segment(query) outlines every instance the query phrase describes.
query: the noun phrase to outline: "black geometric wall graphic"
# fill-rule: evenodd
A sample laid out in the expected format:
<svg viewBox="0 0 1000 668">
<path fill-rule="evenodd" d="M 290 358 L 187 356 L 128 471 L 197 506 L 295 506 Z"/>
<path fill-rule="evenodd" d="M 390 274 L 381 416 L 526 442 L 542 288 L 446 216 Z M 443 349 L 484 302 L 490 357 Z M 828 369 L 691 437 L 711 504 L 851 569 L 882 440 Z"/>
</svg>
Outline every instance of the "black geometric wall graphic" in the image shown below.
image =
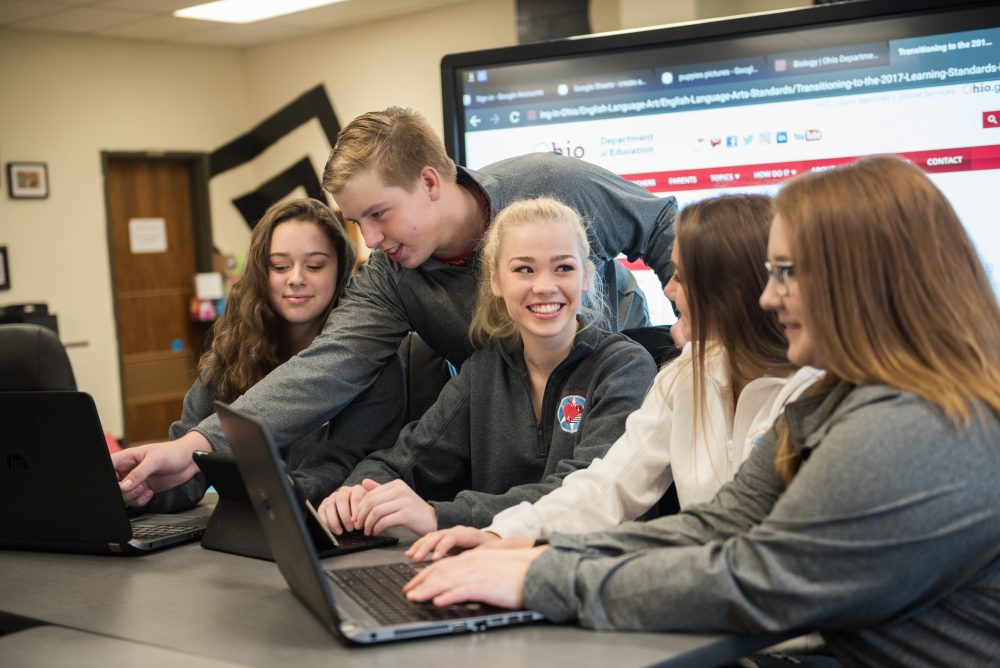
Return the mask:
<svg viewBox="0 0 1000 668">
<path fill-rule="evenodd" d="M 297 162 L 256 189 L 233 200 L 233 203 L 243 216 L 252 230 L 267 208 L 300 185 L 304 187 L 308 196 L 326 202 L 319 179 L 308 157 L 304 157 Z"/>
<path fill-rule="evenodd" d="M 283 137 L 313 118 L 319 121 L 330 147 L 334 146 L 340 126 L 330 100 L 323 86 L 318 85 L 297 98 L 264 120 L 247 132 L 212 152 L 209 157 L 210 177 L 216 176 L 253 160 Z M 318 174 L 306 155 L 301 159 L 254 190 L 238 197 L 232 201 L 251 229 L 269 207 L 300 185 L 309 196 L 325 201 Z"/>
</svg>

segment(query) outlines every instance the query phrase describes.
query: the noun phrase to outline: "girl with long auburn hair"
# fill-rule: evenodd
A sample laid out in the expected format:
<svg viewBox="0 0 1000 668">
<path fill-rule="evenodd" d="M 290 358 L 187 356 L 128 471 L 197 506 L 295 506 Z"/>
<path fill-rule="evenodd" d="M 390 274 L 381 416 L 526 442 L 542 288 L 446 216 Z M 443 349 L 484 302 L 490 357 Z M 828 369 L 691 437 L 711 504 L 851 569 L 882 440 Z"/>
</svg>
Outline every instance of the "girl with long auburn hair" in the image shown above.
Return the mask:
<svg viewBox="0 0 1000 668">
<path fill-rule="evenodd" d="M 213 326 L 211 347 L 201 357 L 198 367 L 201 384 L 215 384 L 219 399 L 229 402 L 242 394 L 281 363 L 307 346 L 338 301 L 351 277 L 356 258 L 356 252 L 335 212 L 315 199 L 298 199 L 280 203 L 270 208 L 253 229 L 243 274 L 233 287 L 224 313 Z M 299 223 L 300 229 L 320 233 L 327 241 L 316 244 L 318 251 L 310 255 L 312 263 L 302 265 L 303 275 L 323 273 L 325 294 L 295 323 L 284 318 L 281 310 L 281 297 L 272 298 L 270 280 L 291 271 L 291 259 L 284 248 L 277 249 L 272 259 L 272 238 L 279 226 L 287 222 Z M 328 251 L 325 245 L 334 252 L 323 258 Z"/>
<path fill-rule="evenodd" d="M 411 599 L 445 605 L 465 598 L 534 609 L 556 622 L 573 620 L 594 628 L 749 633 L 819 631 L 837 658 L 849 665 L 995 666 L 1000 649 L 1000 306 L 983 267 L 948 200 L 919 169 L 897 158 L 880 157 L 791 180 L 778 196 L 768 247 L 768 282 L 760 304 L 776 313 L 788 336 L 790 361 L 825 369 L 827 375 L 802 399 L 787 406 L 783 417 L 737 474 L 712 500 L 668 517 L 583 536 L 555 534 L 547 545 L 528 549 L 473 550 L 424 569 L 406 588 Z"/>
<path fill-rule="evenodd" d="M 677 219 L 672 261 L 676 270 L 664 290 L 681 314 L 676 325 L 689 340 L 681 356 L 661 369 L 641 408 L 628 418 L 625 430 L 605 456 L 567 477 L 559 487 L 533 504 L 525 503 L 500 512 L 483 531 L 461 526 L 428 535 L 413 545 L 408 555 L 418 560 L 429 554 L 438 559 L 456 547 L 469 547 L 511 537 L 546 538 L 555 532 L 582 533 L 609 528 L 642 515 L 655 506 L 673 481 L 681 508 L 711 499 L 722 485 L 729 481 L 771 425 L 785 403 L 803 391 L 820 373 L 814 369 L 797 370 L 786 358 L 787 341 L 775 315 L 761 311 L 757 302 L 767 279 L 764 269 L 769 224 L 773 216 L 771 198 L 761 195 L 730 195 L 703 200 L 684 207 Z"/>
<path fill-rule="evenodd" d="M 888 156 L 864 161 L 839 173 L 835 179 L 797 182 L 783 191 L 779 199 L 780 227 L 796 260 L 794 274 L 802 292 L 808 296 L 811 325 L 805 338 L 801 326 L 790 327 L 789 359 L 797 364 L 808 363 L 802 355 L 815 353 L 828 371 L 827 386 L 890 384 L 936 405 L 956 426 L 967 425 L 972 417 L 1000 409 L 1000 325 L 995 294 L 977 253 L 949 202 L 918 168 Z M 778 456 L 779 471 L 790 481 L 798 464 L 799 453 L 782 431 Z M 870 222 L 878 214 L 878 225 Z"/>
<path fill-rule="evenodd" d="M 211 328 L 211 344 L 198 363 L 198 378 L 185 396 L 182 417 L 170 427 L 171 440 L 181 437 L 214 412 L 213 403 L 216 399 L 230 402 L 248 390 L 271 371 L 310 345 L 351 279 L 357 255 L 336 212 L 318 200 L 305 198 L 280 202 L 270 207 L 253 229 L 242 276 L 234 284 L 224 312 Z M 370 452 L 391 445 L 402 426 L 404 393 L 400 360 L 393 359 L 373 386 L 333 420 L 283 450 L 290 468 L 305 496 L 316 503 L 343 481 L 355 464 Z M 151 512 L 175 511 L 199 502 L 206 489 L 206 481 L 192 464 L 179 485 L 168 490 L 149 490 L 133 503 Z M 121 469 L 142 458 L 143 445 L 115 455 L 116 468 Z"/>
</svg>

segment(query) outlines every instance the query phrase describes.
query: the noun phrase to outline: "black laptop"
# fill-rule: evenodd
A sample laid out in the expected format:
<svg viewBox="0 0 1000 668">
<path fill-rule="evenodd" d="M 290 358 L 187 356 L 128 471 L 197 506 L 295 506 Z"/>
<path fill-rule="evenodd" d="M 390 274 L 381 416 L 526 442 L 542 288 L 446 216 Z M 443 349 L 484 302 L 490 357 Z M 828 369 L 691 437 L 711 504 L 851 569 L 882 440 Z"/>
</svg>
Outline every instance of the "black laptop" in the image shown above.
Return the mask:
<svg viewBox="0 0 1000 668">
<path fill-rule="evenodd" d="M 3 435 L 0 446 L 0 548 L 11 548 L 127 555 L 137 555 L 200 538 L 207 521 L 207 515 L 147 515 L 129 518 L 120 491 L 94 401 L 88 393 L 70 391 L 33 391 L 29 392 L 0 392 L 0 423 Z"/>
<path fill-rule="evenodd" d="M 195 451 L 193 459 L 218 495 L 218 501 L 200 542 L 204 548 L 267 560 L 274 560 L 232 453 Z M 292 481 L 300 505 L 304 510 L 311 540 L 321 558 L 336 556 L 367 549 L 395 544 L 399 540 L 388 536 L 368 536 L 360 531 L 350 532 L 337 536 L 332 535 L 320 521 L 313 506 Z"/>
<path fill-rule="evenodd" d="M 525 610 L 510 610 L 474 603 L 443 607 L 407 601 L 401 590 L 402 585 L 425 565 L 406 562 L 356 568 L 341 568 L 324 571 L 308 534 L 304 511 L 298 502 L 285 466 L 271 435 L 263 424 L 216 401 L 216 409 L 261 525 L 280 571 L 294 593 L 324 626 L 350 641 L 366 644 L 428 636 L 485 630 L 507 625 L 543 620 L 541 613 Z"/>
</svg>

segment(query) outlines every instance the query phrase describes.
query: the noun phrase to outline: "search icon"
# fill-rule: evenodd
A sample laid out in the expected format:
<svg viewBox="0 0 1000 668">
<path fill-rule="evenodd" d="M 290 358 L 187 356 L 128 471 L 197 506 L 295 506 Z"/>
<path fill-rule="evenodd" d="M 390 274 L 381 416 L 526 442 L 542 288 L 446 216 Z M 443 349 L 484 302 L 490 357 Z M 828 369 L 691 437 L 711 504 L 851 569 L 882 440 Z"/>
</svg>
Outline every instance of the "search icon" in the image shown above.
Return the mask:
<svg viewBox="0 0 1000 668">
<path fill-rule="evenodd" d="M 987 111 L 982 113 L 982 128 L 1000 128 L 1000 109 L 995 111 Z"/>
</svg>

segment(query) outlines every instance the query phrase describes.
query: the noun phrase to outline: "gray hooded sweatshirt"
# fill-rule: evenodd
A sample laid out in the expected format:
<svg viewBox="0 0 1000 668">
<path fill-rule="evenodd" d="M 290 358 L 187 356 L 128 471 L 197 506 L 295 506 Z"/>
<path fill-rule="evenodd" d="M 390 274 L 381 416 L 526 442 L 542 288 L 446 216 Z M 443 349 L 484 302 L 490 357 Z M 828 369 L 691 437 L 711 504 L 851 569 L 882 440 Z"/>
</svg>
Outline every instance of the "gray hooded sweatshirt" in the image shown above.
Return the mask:
<svg viewBox="0 0 1000 668">
<path fill-rule="evenodd" d="M 486 527 L 497 512 L 523 501 L 533 502 L 560 485 L 565 475 L 588 466 L 594 458 L 603 456 L 624 430 L 627 415 L 639 408 L 656 372 L 652 359 L 642 347 L 623 336 L 591 327 L 578 331 L 571 353 L 552 371 L 544 391 L 540 420 L 535 418 L 521 344 L 508 342 L 473 353 L 422 419 L 405 427 L 394 447 L 368 455 L 349 476 L 345 485 L 359 484 L 365 477 L 381 482 L 401 478 L 436 508 L 439 529 L 459 524 Z"/>
<path fill-rule="evenodd" d="M 525 583 L 525 605 L 544 613 L 555 622 L 576 619 L 590 628 L 758 633 L 820 631 L 839 659 L 849 666 L 998 666 L 1000 657 L 1000 418 L 985 407 L 966 427 L 955 427 L 934 404 L 897 388 L 877 385 L 841 388 L 791 404 L 785 409 L 791 437 L 801 448 L 805 460 L 787 489 L 774 468 L 776 437 L 773 428 L 738 473 L 710 502 L 690 507 L 677 515 L 588 535 L 555 534 L 548 549 L 529 568 Z"/>
</svg>

